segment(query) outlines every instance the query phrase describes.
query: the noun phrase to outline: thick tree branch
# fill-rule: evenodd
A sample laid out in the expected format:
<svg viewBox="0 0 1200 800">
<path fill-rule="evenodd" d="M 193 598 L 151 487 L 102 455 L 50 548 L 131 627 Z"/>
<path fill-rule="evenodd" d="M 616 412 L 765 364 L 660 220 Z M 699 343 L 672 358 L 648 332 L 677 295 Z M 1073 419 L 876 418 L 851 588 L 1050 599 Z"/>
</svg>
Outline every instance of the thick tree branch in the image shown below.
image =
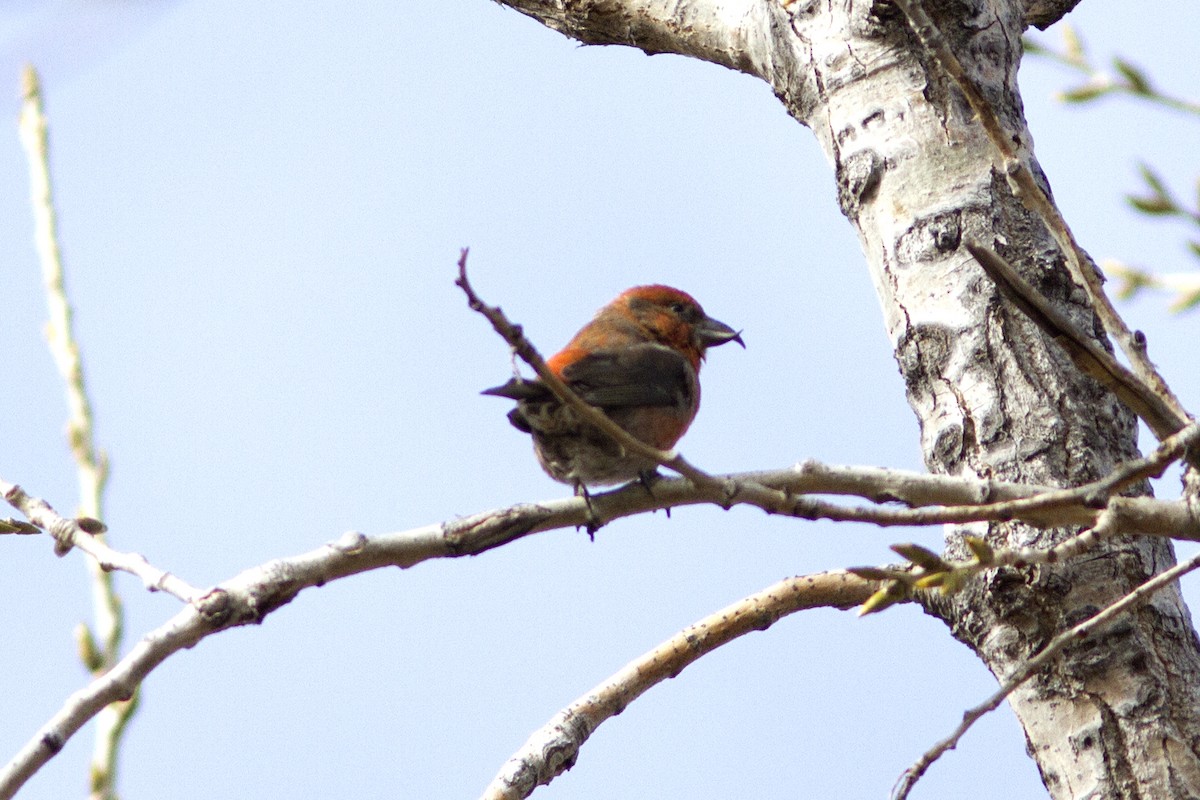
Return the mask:
<svg viewBox="0 0 1200 800">
<path fill-rule="evenodd" d="M 1026 23 L 1037 27 L 1043 30 L 1059 20 L 1075 7 L 1080 0 L 1024 0 L 1025 14 Z"/>
<path fill-rule="evenodd" d="M 533 0 L 499 0 L 499 2 L 533 18 L 550 28 L 585 44 L 602 45 L 615 44 L 635 47 L 649 54 L 671 53 L 690 56 L 752 74 L 763 75 L 764 64 L 754 59 L 752 54 L 767 52 L 759 39 L 769 26 L 762 24 L 779 11 L 780 4 L 761 0 L 727 0 L 719 4 L 687 2 L 675 0 Z"/>
</svg>

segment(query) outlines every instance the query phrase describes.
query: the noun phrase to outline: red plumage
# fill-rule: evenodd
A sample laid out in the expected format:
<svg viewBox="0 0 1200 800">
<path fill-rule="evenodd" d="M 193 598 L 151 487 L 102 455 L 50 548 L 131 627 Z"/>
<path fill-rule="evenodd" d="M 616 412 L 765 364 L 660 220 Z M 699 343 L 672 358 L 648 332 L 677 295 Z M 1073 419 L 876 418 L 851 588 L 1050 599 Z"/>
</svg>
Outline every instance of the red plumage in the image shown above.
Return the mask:
<svg viewBox="0 0 1200 800">
<path fill-rule="evenodd" d="M 710 317 L 690 295 L 665 285 L 631 287 L 602 309 L 565 347 L 546 361 L 551 370 L 588 403 L 597 407 L 634 437 L 658 449 L 670 450 L 686 431 L 700 408 L 699 370 L 707 348 L 733 341 L 743 345 L 739 332 Z M 561 404 L 541 381 L 517 378 L 483 393 L 517 400 L 517 406 L 508 415 L 513 426 L 531 435 L 538 461 L 549 476 L 582 491 L 585 485 L 610 485 L 651 476 L 657 465 L 648 459 L 628 453 L 594 426 L 581 423 L 575 411 Z"/>
</svg>

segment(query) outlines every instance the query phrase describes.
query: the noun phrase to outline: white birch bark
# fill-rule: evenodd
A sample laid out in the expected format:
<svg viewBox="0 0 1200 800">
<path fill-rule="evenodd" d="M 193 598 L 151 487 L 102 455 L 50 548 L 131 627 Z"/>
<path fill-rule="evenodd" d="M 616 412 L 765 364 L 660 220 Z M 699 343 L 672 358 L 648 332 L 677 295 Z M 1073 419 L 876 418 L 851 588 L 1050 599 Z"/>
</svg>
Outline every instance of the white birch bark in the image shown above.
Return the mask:
<svg viewBox="0 0 1200 800">
<path fill-rule="evenodd" d="M 1073 283 L 1045 226 L 1013 196 L 992 148 L 956 87 L 922 49 L 896 6 L 875 0 L 501 0 L 556 30 L 587 43 L 630 45 L 652 53 L 679 52 L 752 74 L 768 82 L 794 118 L 813 131 L 834 168 L 841 208 L 859 235 L 913 409 L 920 420 L 925 460 L 931 471 L 1053 485 L 1075 485 L 1098 477 L 1136 452 L 1136 420 L 1109 392 L 1077 371 L 1063 353 L 1000 297 L 960 244 L 968 239 L 996 249 L 1080 327 L 1100 333 L 1083 290 Z M 1074 648 L 1010 698 L 1050 794 L 1054 798 L 1200 798 L 1200 645 L 1179 593 L 1170 591 L 1087 644 Z M 1054 636 L 1175 562 L 1169 540 L 1119 540 L 1066 565 L 1000 571 L 947 601 L 927 604 L 1001 679 Z M 1052 23 L 1078 0 L 926 0 L 925 6 L 1009 133 L 1019 157 L 1039 175 L 1016 81 L 1024 27 Z M 1010 523 L 976 526 L 972 532 L 1011 546 L 1048 545 L 1067 534 Z M 962 558 L 959 530 L 948 530 L 948 548 Z"/>
</svg>

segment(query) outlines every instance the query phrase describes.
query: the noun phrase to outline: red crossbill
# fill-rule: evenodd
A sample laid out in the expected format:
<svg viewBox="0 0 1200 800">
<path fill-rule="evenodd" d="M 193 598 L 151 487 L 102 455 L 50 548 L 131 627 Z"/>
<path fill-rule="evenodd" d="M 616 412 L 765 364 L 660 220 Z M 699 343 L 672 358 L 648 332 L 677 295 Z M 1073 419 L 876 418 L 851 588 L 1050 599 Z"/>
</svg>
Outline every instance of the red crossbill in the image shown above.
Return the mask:
<svg viewBox="0 0 1200 800">
<path fill-rule="evenodd" d="M 688 429 L 700 406 L 699 369 L 707 349 L 733 340 L 745 347 L 739 332 L 710 317 L 690 295 L 665 285 L 631 287 L 604 308 L 560 351 L 546 361 L 550 369 L 588 403 L 599 408 L 620 427 L 644 443 L 661 450 L 670 450 Z M 585 494 L 585 485 L 612 485 L 636 479 L 649 480 L 658 464 L 642 456 L 625 452 L 615 441 L 591 425 L 581 423 L 575 411 L 561 403 L 541 381 L 516 378 L 482 393 L 517 400 L 517 405 L 507 416 L 515 428 L 532 435 L 534 451 L 547 475 Z"/>
</svg>

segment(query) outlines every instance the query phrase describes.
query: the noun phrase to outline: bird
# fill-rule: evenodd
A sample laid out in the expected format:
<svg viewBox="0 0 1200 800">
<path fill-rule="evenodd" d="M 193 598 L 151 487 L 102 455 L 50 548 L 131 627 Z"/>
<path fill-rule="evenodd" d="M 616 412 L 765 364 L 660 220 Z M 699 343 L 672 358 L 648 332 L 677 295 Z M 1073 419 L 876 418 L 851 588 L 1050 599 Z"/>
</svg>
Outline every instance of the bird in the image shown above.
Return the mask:
<svg viewBox="0 0 1200 800">
<path fill-rule="evenodd" d="M 547 360 L 547 367 L 588 403 L 596 407 L 635 438 L 659 450 L 671 450 L 693 422 L 700 405 L 699 369 L 708 349 L 733 341 L 746 348 L 740 332 L 706 314 L 694 297 L 673 287 L 657 284 L 629 288 L 604 307 L 563 348 Z M 607 486 L 639 480 L 648 487 L 657 476 L 657 462 L 628 451 L 596 427 L 581 421 L 576 411 L 562 403 L 540 379 L 527 380 L 518 376 L 502 385 L 484 390 L 481 394 L 514 399 L 517 405 L 507 415 L 512 426 L 531 436 L 539 465 L 553 480 L 573 486 L 576 494 L 587 497 L 587 486 Z"/>
</svg>

